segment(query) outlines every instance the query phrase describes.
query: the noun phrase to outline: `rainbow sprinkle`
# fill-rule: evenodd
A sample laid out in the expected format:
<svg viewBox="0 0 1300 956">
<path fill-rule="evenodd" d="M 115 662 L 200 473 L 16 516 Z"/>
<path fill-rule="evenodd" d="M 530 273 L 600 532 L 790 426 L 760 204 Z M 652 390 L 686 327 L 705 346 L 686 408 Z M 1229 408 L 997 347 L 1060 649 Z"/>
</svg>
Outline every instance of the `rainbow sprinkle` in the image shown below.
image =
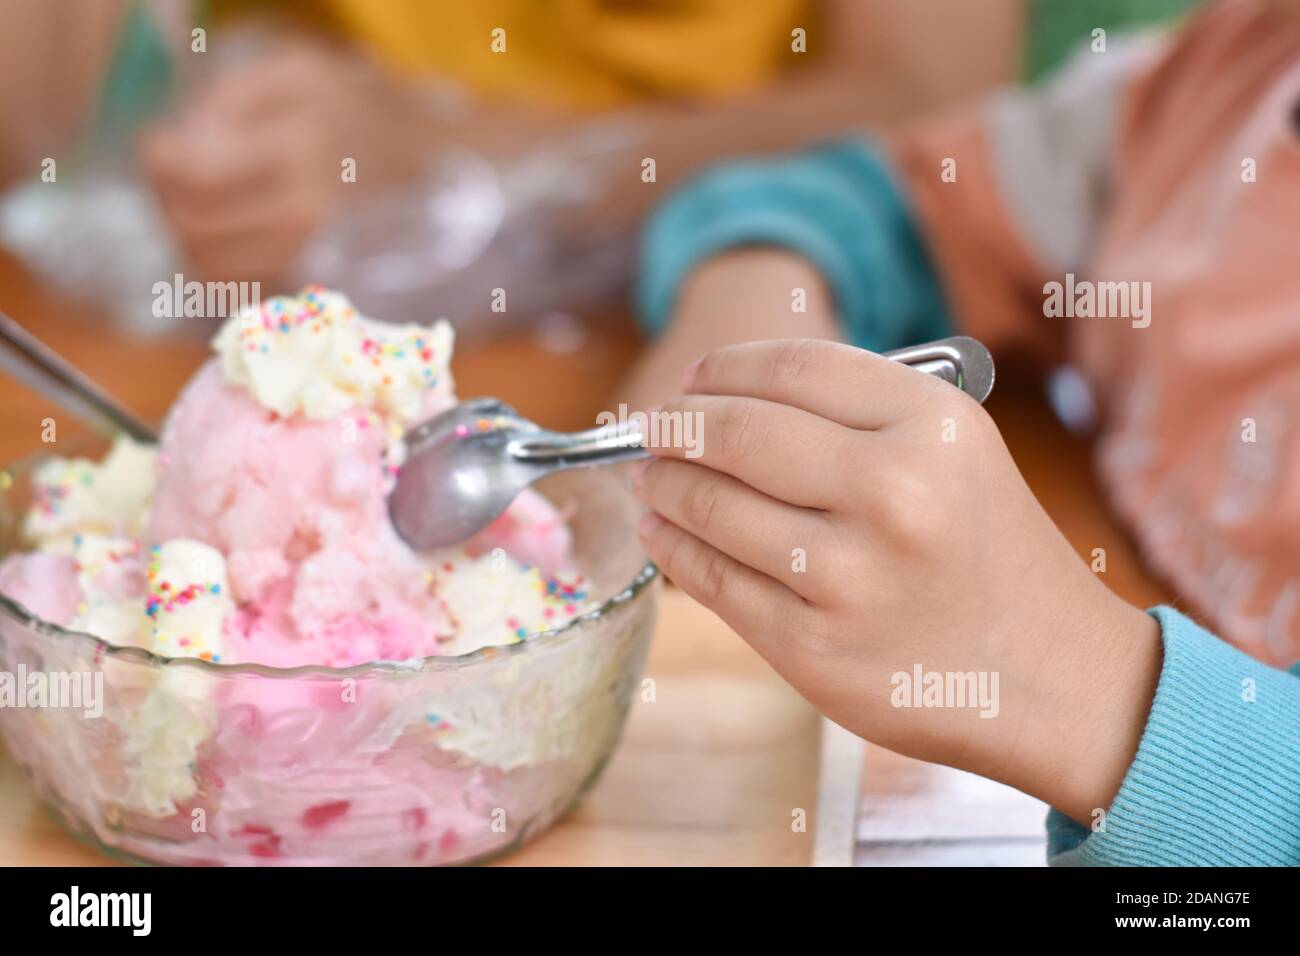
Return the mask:
<svg viewBox="0 0 1300 956">
<path fill-rule="evenodd" d="M 434 713 L 429 713 L 425 716 L 427 721 L 435 732 L 444 732 L 452 729 L 453 725 L 439 715 Z"/>
<path fill-rule="evenodd" d="M 543 576 L 539 569 L 526 565 L 522 565 L 532 575 L 534 587 L 538 589 L 544 602 L 541 620 L 530 626 L 513 616 L 506 618 L 504 626 L 516 643 L 525 639 L 531 634 L 552 629 L 579 613 L 581 606 L 590 596 L 584 585 L 585 577 L 577 574 L 570 581 L 558 576 Z"/>
<path fill-rule="evenodd" d="M 474 433 L 481 433 L 509 427 L 514 424 L 514 420 L 506 416 L 495 416 L 491 418 L 478 418 L 473 428 L 465 424 L 458 425 L 454 430 L 454 434 L 459 438 L 464 438 Z"/>
<path fill-rule="evenodd" d="M 57 474 L 52 480 L 43 475 L 34 483 L 32 509 L 46 517 L 58 516 L 71 496 L 75 487 L 92 487 L 95 479 L 93 468 L 85 463 L 71 462 L 58 469 Z"/>
<path fill-rule="evenodd" d="M 357 311 L 341 296 L 329 293 L 323 285 L 307 285 L 297 296 L 275 296 L 263 302 L 256 312 L 243 317 L 239 337 L 245 352 L 269 354 L 277 336 L 286 336 L 303 329 L 315 336 L 330 328 L 352 326 L 362 320 Z M 407 371 L 416 375 L 426 390 L 438 384 L 440 367 L 447 357 L 440 354 L 425 330 L 394 327 L 390 330 L 376 331 L 372 325 L 368 332 L 360 338 L 356 353 L 342 355 L 344 365 L 363 364 L 381 370 L 380 385 L 385 388 L 393 387 L 398 370 L 384 364 L 404 363 Z"/>
<path fill-rule="evenodd" d="M 146 615 L 152 619 L 156 619 L 160 610 L 172 612 L 179 606 L 183 606 L 206 594 L 220 595 L 222 586 L 218 583 L 191 583 L 176 591 L 168 580 L 158 580 L 160 564 L 160 546 L 154 544 L 151 548 L 151 557 L 146 574 L 149 587 L 149 591 L 146 601 Z M 188 638 L 181 638 L 179 644 L 183 647 L 188 646 L 189 642 Z"/>
<path fill-rule="evenodd" d="M 107 562 L 116 564 L 127 558 L 135 557 L 139 552 L 141 547 L 139 541 L 131 541 L 123 548 L 109 548 L 104 551 L 103 556 Z M 98 561 L 84 562 L 78 558 L 73 561 L 74 570 L 77 574 L 93 577 L 99 573 L 104 567 L 104 561 Z M 84 545 L 84 537 L 80 534 L 75 534 L 73 538 L 74 548 L 79 549 Z"/>
</svg>

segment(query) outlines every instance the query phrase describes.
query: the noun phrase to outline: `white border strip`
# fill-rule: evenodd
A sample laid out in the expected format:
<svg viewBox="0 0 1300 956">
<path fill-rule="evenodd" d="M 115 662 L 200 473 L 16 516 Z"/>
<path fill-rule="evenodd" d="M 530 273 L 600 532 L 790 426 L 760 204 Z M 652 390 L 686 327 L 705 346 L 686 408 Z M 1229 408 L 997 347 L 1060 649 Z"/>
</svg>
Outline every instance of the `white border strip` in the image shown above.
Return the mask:
<svg viewBox="0 0 1300 956">
<path fill-rule="evenodd" d="M 853 866 L 855 856 L 858 808 L 866 745 L 865 741 L 826 718 L 822 718 L 816 815 L 812 866 Z"/>
</svg>

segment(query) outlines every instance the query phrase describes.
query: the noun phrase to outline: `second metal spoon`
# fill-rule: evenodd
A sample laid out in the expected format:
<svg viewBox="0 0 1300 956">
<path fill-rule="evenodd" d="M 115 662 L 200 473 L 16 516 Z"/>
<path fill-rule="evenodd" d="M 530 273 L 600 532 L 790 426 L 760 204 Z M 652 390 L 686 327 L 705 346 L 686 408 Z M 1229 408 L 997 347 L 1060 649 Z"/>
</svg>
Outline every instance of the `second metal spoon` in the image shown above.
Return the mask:
<svg viewBox="0 0 1300 956">
<path fill-rule="evenodd" d="M 110 434 L 120 431 L 139 442 L 151 443 L 157 440 L 154 432 L 130 413 L 73 365 L 59 355 L 7 315 L 0 311 L 0 369 L 42 394 L 47 395 L 74 414 Z"/>
</svg>

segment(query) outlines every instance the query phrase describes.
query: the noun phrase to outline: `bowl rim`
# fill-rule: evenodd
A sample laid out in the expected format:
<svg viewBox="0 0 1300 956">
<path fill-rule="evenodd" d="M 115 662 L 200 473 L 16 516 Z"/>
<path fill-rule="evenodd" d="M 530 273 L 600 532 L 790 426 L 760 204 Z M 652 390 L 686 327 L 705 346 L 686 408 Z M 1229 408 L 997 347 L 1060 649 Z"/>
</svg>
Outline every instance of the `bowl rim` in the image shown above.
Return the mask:
<svg viewBox="0 0 1300 956">
<path fill-rule="evenodd" d="M 656 565 L 647 558 L 628 584 L 593 609 L 576 616 L 561 627 L 533 632 L 510 644 L 485 646 L 458 655 L 434 655 L 404 660 L 375 660 L 340 668 L 316 664 L 282 667 L 251 662 L 221 663 L 194 657 L 169 657 L 134 645 L 116 645 L 88 632 L 67 628 L 42 618 L 0 589 L 0 613 L 36 633 L 65 640 L 90 642 L 97 664 L 105 658 L 119 659 L 150 667 L 189 668 L 219 676 L 245 674 L 274 679 L 292 679 L 308 677 L 336 680 L 364 677 L 374 673 L 405 675 L 455 669 L 530 652 L 533 647 L 547 648 L 565 637 L 589 628 L 637 598 L 661 574 Z M 3 468 L 11 477 L 16 468 L 28 469 L 51 454 L 25 456 Z"/>
</svg>

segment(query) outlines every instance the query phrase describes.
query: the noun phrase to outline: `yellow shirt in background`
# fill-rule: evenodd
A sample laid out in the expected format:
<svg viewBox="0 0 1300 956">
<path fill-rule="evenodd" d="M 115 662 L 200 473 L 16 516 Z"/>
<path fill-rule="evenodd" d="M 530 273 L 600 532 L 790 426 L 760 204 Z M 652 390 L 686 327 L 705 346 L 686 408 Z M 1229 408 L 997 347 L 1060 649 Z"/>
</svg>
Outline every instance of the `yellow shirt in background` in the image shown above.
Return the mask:
<svg viewBox="0 0 1300 956">
<path fill-rule="evenodd" d="M 366 46 L 400 73 L 437 75 L 459 83 L 478 94 L 580 108 L 608 107 L 639 99 L 716 96 L 751 90 L 807 56 L 791 52 L 792 31 L 800 27 L 812 35 L 814 0 L 314 0 L 277 0 L 257 3 L 246 0 L 215 0 L 216 13 L 283 11 Z M 494 29 L 504 30 L 505 53 L 493 52 Z"/>
</svg>

